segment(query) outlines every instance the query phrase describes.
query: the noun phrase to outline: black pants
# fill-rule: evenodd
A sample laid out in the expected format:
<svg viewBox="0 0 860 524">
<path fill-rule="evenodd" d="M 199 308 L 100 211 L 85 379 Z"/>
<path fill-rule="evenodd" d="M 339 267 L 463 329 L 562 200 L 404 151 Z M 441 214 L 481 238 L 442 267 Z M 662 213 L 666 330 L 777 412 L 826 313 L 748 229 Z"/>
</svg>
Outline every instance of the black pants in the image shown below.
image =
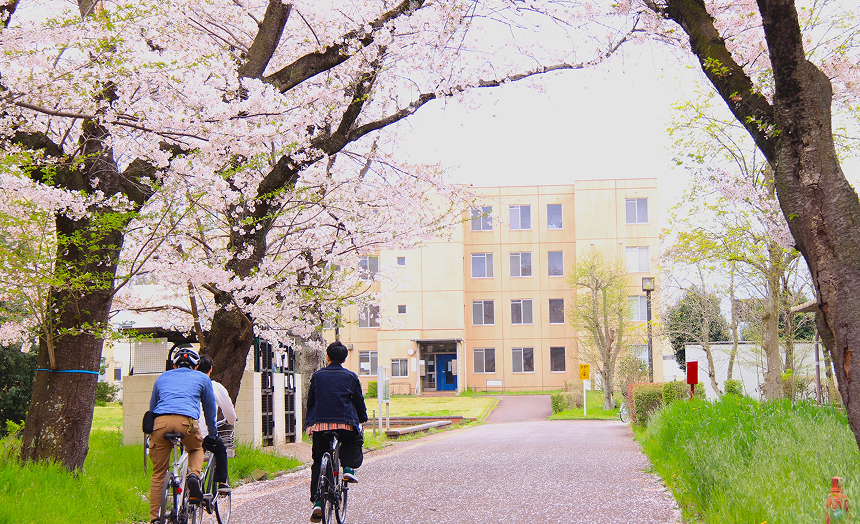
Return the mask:
<svg viewBox="0 0 860 524">
<path fill-rule="evenodd" d="M 226 446 L 221 439 L 217 439 L 214 444 L 210 446 L 206 446 L 206 449 L 211 452 L 212 456 L 211 460 L 215 460 L 214 469 L 214 481 L 217 483 L 227 483 L 228 479 L 228 458 Z"/>
<path fill-rule="evenodd" d="M 353 468 L 359 468 L 363 461 L 363 435 L 357 431 L 340 429 L 330 431 L 316 432 L 312 433 L 312 450 L 313 464 L 311 470 L 310 492 L 311 502 L 316 502 L 318 485 L 320 473 L 320 464 L 322 457 L 329 448 L 331 439 L 328 433 L 332 432 L 336 433 L 340 444 L 340 461 L 342 466 Z"/>
</svg>

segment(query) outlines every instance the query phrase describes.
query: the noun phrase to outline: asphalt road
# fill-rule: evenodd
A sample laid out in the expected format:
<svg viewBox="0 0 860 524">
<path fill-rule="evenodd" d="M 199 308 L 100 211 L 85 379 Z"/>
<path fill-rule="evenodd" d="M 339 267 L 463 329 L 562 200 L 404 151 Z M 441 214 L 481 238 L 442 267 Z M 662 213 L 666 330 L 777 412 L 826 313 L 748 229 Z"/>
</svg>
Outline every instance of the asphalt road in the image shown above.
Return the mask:
<svg viewBox="0 0 860 524">
<path fill-rule="evenodd" d="M 658 479 L 644 471 L 649 464 L 631 437 L 629 426 L 613 421 L 547 421 L 542 402 L 525 396 L 504 405 L 511 397 L 505 397 L 494 417 L 498 422 L 442 433 L 368 454 L 358 473 L 361 482 L 350 490 L 347 520 L 349 524 L 402 523 L 533 523 L 556 522 L 575 523 L 664 524 L 680 522 L 680 513 Z M 309 469 L 276 479 L 239 487 L 234 492 L 234 511 L 231 524 L 308 522 L 311 506 L 308 497 Z"/>
</svg>

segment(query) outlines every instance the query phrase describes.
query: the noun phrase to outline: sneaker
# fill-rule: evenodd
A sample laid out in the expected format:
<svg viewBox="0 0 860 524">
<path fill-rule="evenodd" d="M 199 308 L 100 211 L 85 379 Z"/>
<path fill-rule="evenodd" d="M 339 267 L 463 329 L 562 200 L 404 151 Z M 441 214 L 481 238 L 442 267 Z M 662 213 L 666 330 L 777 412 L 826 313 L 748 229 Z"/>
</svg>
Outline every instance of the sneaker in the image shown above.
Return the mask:
<svg viewBox="0 0 860 524">
<path fill-rule="evenodd" d="M 343 467 L 344 471 L 343 478 L 345 482 L 352 483 L 358 483 L 358 479 L 357 479 L 355 470 L 348 467 Z"/>
<path fill-rule="evenodd" d="M 217 492 L 219 493 L 217 494 L 228 494 L 232 492 L 232 490 L 229 484 L 227 483 L 219 483 Z"/>
<path fill-rule="evenodd" d="M 192 473 L 187 476 L 186 483 L 186 488 L 188 491 L 189 499 L 193 501 L 198 501 L 202 500 L 203 493 L 200 487 L 200 483 L 199 478 L 196 474 Z"/>
<path fill-rule="evenodd" d="M 310 522 L 316 523 L 321 521 L 323 515 L 322 506 L 322 502 L 315 502 L 310 518 Z"/>
</svg>

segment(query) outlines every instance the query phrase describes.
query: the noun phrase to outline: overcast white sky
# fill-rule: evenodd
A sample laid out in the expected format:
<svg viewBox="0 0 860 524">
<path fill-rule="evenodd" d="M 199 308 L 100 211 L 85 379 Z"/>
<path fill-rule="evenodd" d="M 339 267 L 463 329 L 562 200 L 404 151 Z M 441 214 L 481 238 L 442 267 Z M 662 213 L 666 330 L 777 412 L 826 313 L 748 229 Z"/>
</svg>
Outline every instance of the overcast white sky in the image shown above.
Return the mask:
<svg viewBox="0 0 860 524">
<path fill-rule="evenodd" d="M 563 72 L 540 78 L 538 82 L 546 88 L 542 92 L 526 84 L 515 84 L 478 93 L 479 107 L 465 107 L 457 102 L 441 101 L 420 110 L 403 128 L 409 128 L 400 144 L 416 163 L 442 163 L 455 181 L 479 186 L 567 184 L 577 180 L 614 178 L 655 177 L 659 179 L 661 206 L 664 210 L 676 202 L 688 182 L 683 170 L 671 167 L 670 138 L 666 132 L 670 104 L 682 98 L 682 91 L 698 74 L 674 61 L 666 61 L 646 48 L 636 48 L 597 69 Z"/>
</svg>

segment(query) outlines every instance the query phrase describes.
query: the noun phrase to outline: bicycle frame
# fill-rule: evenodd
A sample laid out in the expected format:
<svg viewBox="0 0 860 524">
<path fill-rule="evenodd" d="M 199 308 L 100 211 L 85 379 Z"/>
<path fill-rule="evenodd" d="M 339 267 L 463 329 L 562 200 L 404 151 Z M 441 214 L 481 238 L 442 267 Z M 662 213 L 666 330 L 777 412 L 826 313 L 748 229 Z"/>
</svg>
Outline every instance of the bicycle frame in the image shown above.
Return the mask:
<svg viewBox="0 0 860 524">
<path fill-rule="evenodd" d="M 338 523 L 343 524 L 345 518 L 348 496 L 349 484 L 343 481 L 342 469 L 339 455 L 340 445 L 336 433 L 332 432 L 329 449 L 323 455 L 321 462 L 319 488 L 319 496 L 323 503 L 323 524 L 332 524 L 332 515 L 333 513 Z"/>
</svg>

